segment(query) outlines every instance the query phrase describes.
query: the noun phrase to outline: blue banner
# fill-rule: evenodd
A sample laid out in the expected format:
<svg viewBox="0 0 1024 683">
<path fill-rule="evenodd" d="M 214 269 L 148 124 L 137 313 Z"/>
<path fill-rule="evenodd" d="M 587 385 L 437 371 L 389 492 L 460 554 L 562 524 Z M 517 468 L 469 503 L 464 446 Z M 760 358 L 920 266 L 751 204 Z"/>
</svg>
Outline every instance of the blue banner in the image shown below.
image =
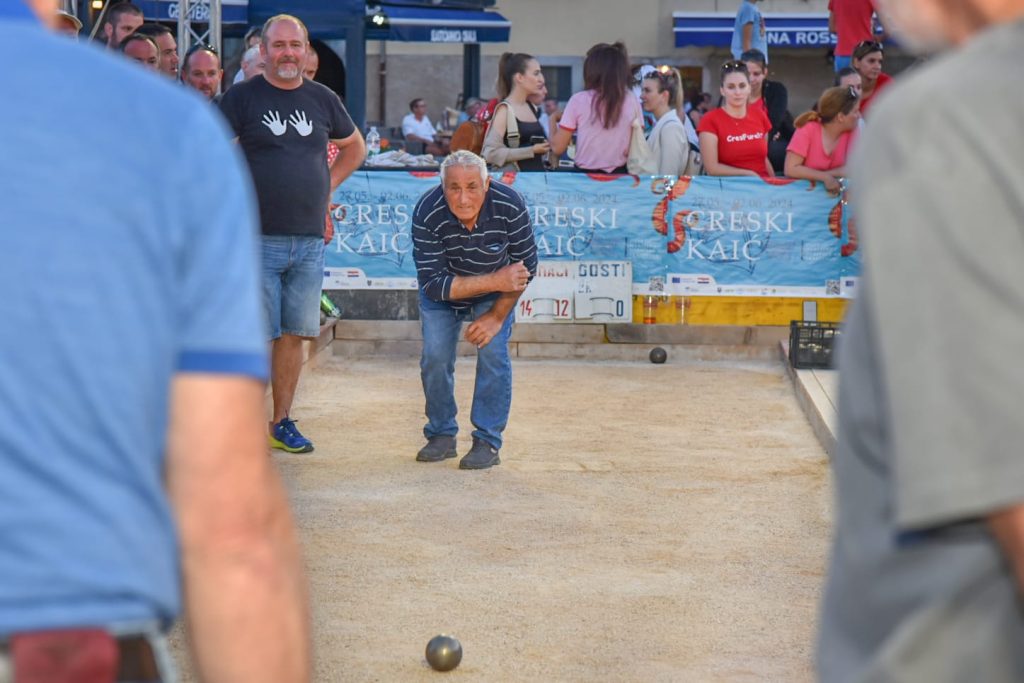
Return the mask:
<svg viewBox="0 0 1024 683">
<path fill-rule="evenodd" d="M 834 46 L 837 37 L 828 30 L 828 13 L 772 13 L 764 14 L 767 45 L 771 48 L 818 48 Z M 673 30 L 675 47 L 730 47 L 736 17 L 735 12 L 678 12 L 673 12 Z"/>
<path fill-rule="evenodd" d="M 146 19 L 153 21 L 168 21 L 177 22 L 179 13 L 179 0 L 136 0 L 135 4 L 142 10 Z M 248 10 L 248 0 L 221 0 L 221 24 L 235 24 L 248 25 L 249 21 Z M 194 22 L 201 23 L 208 23 L 210 19 L 210 8 L 209 4 L 196 3 L 191 6 L 189 19 Z"/>
<path fill-rule="evenodd" d="M 631 261 L 635 292 L 698 295 L 851 296 L 860 268 L 855 229 L 843 200 L 829 195 L 820 184 L 785 179 L 606 176 L 561 172 L 493 175 L 523 194 L 531 214 L 540 259 L 558 261 Z M 411 215 L 420 196 L 440 181 L 437 172 L 370 172 L 355 173 L 333 194 L 331 211 L 336 233 L 327 250 L 324 288 L 416 288 L 416 274 L 410 239 Z"/>
<path fill-rule="evenodd" d="M 423 7 L 407 7 L 386 5 L 372 14 L 368 12 L 366 40 L 376 40 L 471 44 L 487 42 L 505 43 L 509 41 L 511 22 L 497 12 Z"/>
</svg>

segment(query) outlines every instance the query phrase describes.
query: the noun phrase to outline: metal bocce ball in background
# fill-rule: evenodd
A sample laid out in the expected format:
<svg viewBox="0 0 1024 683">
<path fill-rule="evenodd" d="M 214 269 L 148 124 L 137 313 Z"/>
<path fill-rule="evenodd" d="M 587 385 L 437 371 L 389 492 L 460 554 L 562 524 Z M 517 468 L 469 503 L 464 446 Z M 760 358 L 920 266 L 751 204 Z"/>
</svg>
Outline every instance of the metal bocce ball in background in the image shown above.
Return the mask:
<svg viewBox="0 0 1024 683">
<path fill-rule="evenodd" d="M 658 364 L 662 364 L 666 362 L 667 358 L 667 353 L 665 349 L 661 347 L 655 347 L 650 351 L 649 358 L 651 363 Z"/>
<path fill-rule="evenodd" d="M 454 637 L 442 634 L 434 637 L 427 643 L 425 654 L 426 660 L 433 669 L 444 672 L 454 670 L 462 660 L 462 647 L 459 641 Z"/>
</svg>

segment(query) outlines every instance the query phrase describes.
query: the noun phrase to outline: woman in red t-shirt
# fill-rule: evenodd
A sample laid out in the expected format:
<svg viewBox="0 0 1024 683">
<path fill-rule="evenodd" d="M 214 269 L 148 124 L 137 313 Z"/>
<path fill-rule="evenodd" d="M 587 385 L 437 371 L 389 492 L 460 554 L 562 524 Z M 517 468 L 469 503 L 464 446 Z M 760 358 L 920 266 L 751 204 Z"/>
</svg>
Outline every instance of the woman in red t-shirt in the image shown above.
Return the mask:
<svg viewBox="0 0 1024 683">
<path fill-rule="evenodd" d="M 860 42 L 854 49 L 852 56 L 852 66 L 862 77 L 862 86 L 861 113 L 865 116 L 876 95 L 893 81 L 892 77 L 882 72 L 884 58 L 883 47 L 881 43 L 869 40 Z"/>
<path fill-rule="evenodd" d="M 701 119 L 698 129 L 701 151 L 706 173 L 713 176 L 752 176 L 769 177 L 774 176 L 774 171 L 768 160 L 768 136 L 772 126 L 762 108 L 749 107 L 750 83 L 749 73 L 745 64 L 739 61 L 729 61 L 722 66 L 720 91 L 724 101 L 720 108 L 707 113 Z"/>
</svg>

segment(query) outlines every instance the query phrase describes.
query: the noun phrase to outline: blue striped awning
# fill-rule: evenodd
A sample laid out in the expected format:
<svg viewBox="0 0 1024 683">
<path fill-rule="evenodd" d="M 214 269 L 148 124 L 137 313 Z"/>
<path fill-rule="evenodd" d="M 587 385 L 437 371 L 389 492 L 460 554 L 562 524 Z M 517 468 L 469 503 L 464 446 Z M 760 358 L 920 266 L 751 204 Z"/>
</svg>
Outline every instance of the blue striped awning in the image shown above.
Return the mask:
<svg viewBox="0 0 1024 683">
<path fill-rule="evenodd" d="M 779 14 L 764 14 L 769 48 L 819 48 L 835 46 L 836 36 L 828 31 L 828 13 L 801 13 Z M 674 47 L 729 47 L 731 43 L 736 13 L 682 12 L 673 12 Z"/>
<path fill-rule="evenodd" d="M 151 21 L 174 22 L 178 21 L 179 4 L 178 0 L 135 0 L 135 4 L 142 9 L 145 19 Z M 247 25 L 249 21 L 249 13 L 248 0 L 221 0 L 221 18 L 222 24 L 238 24 Z M 197 3 L 192 6 L 192 15 L 191 20 L 198 23 L 207 23 L 209 19 L 209 5 Z"/>
<path fill-rule="evenodd" d="M 401 6 L 384 6 L 380 9 L 387 18 L 387 22 L 381 27 L 377 27 L 369 20 L 367 24 L 366 40 L 445 43 L 464 43 L 509 42 L 511 23 L 499 13 L 483 11 L 442 9 Z M 368 18 L 373 14 L 368 10 Z"/>
</svg>

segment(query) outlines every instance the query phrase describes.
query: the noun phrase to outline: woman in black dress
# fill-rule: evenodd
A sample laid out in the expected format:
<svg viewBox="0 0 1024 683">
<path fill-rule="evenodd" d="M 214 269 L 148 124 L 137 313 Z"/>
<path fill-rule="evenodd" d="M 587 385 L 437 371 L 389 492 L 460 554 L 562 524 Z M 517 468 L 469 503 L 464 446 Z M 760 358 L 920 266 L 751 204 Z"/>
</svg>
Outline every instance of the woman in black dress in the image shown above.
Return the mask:
<svg viewBox="0 0 1024 683">
<path fill-rule="evenodd" d="M 483 145 L 482 155 L 488 163 L 495 167 L 505 169 L 516 168 L 523 171 L 543 171 L 545 155 L 551 150 L 546 133 L 538 120 L 537 112 L 527 98 L 542 91 L 544 84 L 544 77 L 539 64 L 532 56 L 522 53 L 504 53 L 499 60 L 498 90 L 501 101 L 496 108 L 490 123 Z"/>
</svg>

